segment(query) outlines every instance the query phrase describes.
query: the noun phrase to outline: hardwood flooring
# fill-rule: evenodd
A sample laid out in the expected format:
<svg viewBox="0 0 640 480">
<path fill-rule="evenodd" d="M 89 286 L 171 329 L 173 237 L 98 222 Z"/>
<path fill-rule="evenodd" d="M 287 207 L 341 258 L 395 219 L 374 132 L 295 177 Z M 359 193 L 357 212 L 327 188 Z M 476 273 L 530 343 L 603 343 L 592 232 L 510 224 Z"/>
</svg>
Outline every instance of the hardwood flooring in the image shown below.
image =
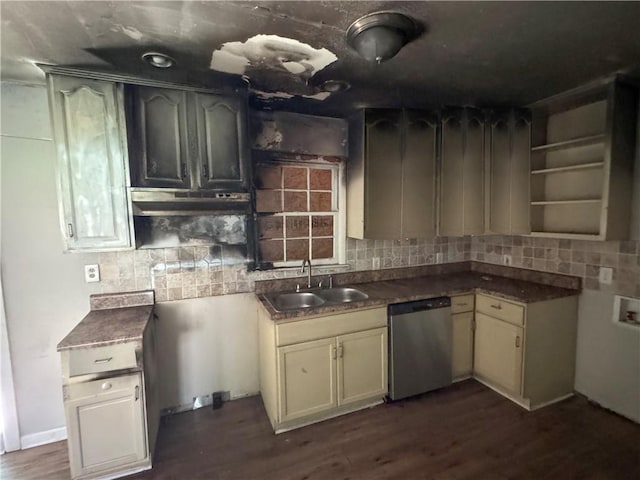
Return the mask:
<svg viewBox="0 0 640 480">
<path fill-rule="evenodd" d="M 160 430 L 153 470 L 129 477 L 136 480 L 163 479 L 249 480 L 254 479 L 294 480 L 342 479 L 347 480 L 406 479 L 479 479 L 495 480 L 518 479 L 588 479 L 597 480 L 640 479 L 640 425 L 589 404 L 583 398 L 574 398 L 535 412 L 527 412 L 472 379 L 445 389 L 408 400 L 380 406 L 276 436 L 272 432 L 259 396 L 226 403 L 220 410 L 202 409 L 164 418 Z M 69 479 L 66 442 L 57 443 L 1 456 L 0 479 Z"/>
</svg>

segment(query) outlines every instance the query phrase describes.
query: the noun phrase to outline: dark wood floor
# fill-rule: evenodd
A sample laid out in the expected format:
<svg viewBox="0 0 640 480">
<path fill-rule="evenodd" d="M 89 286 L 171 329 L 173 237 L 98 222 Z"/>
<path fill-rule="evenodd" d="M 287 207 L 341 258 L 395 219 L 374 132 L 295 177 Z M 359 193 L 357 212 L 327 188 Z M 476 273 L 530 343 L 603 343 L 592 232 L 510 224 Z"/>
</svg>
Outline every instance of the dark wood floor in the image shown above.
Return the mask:
<svg viewBox="0 0 640 480">
<path fill-rule="evenodd" d="M 347 479 L 356 480 L 393 479 L 559 479 L 640 479 L 640 425 L 587 403 L 584 399 L 574 398 L 535 412 L 527 412 L 483 386 L 471 380 L 409 400 L 380 406 L 276 436 L 272 433 L 259 396 L 226 403 L 223 408 L 215 411 L 208 408 L 164 418 L 160 431 L 154 469 L 129 478 L 138 480 L 155 479 L 199 479 L 222 480 L 274 479 L 281 480 Z M 66 442 L 52 444 L 1 456 L 0 479 L 56 479 L 69 477 Z"/>
</svg>

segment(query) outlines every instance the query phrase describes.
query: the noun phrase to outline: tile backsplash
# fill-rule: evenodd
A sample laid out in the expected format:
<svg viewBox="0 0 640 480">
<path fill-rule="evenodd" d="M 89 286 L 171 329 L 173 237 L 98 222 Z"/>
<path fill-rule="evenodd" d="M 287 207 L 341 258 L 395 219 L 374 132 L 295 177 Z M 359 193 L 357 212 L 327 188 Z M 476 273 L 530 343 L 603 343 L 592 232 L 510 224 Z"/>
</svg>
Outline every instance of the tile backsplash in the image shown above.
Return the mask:
<svg viewBox="0 0 640 480">
<path fill-rule="evenodd" d="M 298 268 L 288 268 L 263 271 L 246 272 L 246 253 L 239 247 L 216 246 L 212 247 L 185 247 L 101 253 L 99 259 L 103 293 L 151 289 L 155 290 L 156 302 L 254 291 L 254 281 L 263 280 L 303 277 Z M 348 239 L 346 247 L 347 264 L 333 267 L 315 267 L 314 273 L 328 274 L 349 271 L 373 270 L 376 258 L 380 268 L 389 268 L 457 262 L 470 259 L 471 237 L 440 237 L 426 240 L 378 241 Z"/>
<path fill-rule="evenodd" d="M 610 292 L 640 298 L 640 241 L 614 242 L 599 242 L 516 236 L 438 237 L 430 239 L 390 240 L 364 240 L 346 239 L 346 265 L 316 268 L 313 273 L 323 275 L 348 271 L 361 271 L 458 262 L 469 260 L 505 266 L 504 255 L 510 255 L 512 267 L 578 276 L 583 279 L 583 288 Z M 156 302 L 254 291 L 254 281 L 263 280 L 303 277 L 298 268 L 277 269 L 266 271 L 247 272 L 245 264 L 246 255 L 241 247 L 185 247 L 102 253 L 99 258 L 103 293 L 150 289 L 156 290 Z M 613 282 L 609 285 L 599 283 L 598 276 L 600 267 L 610 267 L 613 271 Z"/>
<path fill-rule="evenodd" d="M 583 279 L 582 285 L 584 289 L 604 291 L 629 296 L 640 297 L 640 241 L 610 241 L 606 242 L 518 236 L 482 236 L 471 238 L 471 259 L 480 262 L 505 265 L 504 255 L 510 255 L 512 266 L 516 267 L 577 276 Z M 612 267 L 613 279 L 612 284 L 601 284 L 598 279 L 600 267 Z"/>
</svg>

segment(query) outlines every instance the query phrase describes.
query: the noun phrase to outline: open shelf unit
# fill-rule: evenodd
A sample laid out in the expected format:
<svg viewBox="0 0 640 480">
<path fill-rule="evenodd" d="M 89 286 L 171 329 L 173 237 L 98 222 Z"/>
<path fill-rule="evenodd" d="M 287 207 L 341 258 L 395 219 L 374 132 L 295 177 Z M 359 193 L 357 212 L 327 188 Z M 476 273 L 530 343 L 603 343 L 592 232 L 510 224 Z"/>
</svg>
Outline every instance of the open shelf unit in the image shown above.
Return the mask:
<svg viewBox="0 0 640 480">
<path fill-rule="evenodd" d="M 616 80 L 570 92 L 530 105 L 533 112 L 531 160 L 531 234 L 537 236 L 599 240 L 620 240 L 628 238 L 632 189 L 633 158 L 638 97 L 637 89 L 632 85 Z"/>
</svg>

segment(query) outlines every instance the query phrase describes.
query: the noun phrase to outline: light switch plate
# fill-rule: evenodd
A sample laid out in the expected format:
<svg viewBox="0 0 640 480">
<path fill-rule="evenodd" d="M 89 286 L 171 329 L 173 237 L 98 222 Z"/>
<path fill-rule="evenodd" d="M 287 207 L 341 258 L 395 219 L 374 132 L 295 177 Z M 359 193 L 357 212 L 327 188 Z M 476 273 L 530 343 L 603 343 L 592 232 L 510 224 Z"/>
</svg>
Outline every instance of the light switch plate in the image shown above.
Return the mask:
<svg viewBox="0 0 640 480">
<path fill-rule="evenodd" d="M 443 254 L 441 253 L 437 253 L 436 256 L 436 263 L 439 264 L 443 262 Z"/>
<path fill-rule="evenodd" d="M 100 273 L 98 264 L 94 264 L 90 265 L 84 265 L 85 273 L 85 280 L 87 283 L 100 282 Z"/>
<path fill-rule="evenodd" d="M 507 254 L 503 255 L 503 261 L 504 265 L 508 266 L 512 265 L 512 256 L 510 255 L 505 255 Z"/>
<path fill-rule="evenodd" d="M 372 260 L 372 269 L 376 270 L 381 268 L 381 261 L 380 257 L 374 257 Z"/>
<path fill-rule="evenodd" d="M 599 282 L 603 284 L 611 284 L 612 282 L 612 277 L 613 269 L 609 267 L 601 267 L 599 271 Z"/>
</svg>

